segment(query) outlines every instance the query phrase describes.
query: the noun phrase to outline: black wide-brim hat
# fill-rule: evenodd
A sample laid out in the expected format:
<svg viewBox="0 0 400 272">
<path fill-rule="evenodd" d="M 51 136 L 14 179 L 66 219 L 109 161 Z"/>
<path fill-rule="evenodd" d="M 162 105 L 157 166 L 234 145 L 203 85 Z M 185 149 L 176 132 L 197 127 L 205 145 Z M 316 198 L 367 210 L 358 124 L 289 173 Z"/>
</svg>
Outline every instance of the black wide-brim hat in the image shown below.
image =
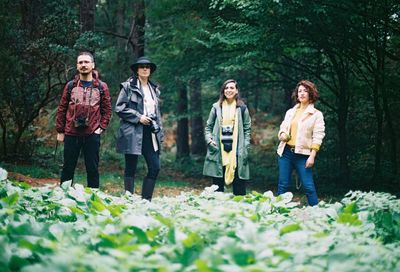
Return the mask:
<svg viewBox="0 0 400 272">
<path fill-rule="evenodd" d="M 154 72 L 157 68 L 157 66 L 153 63 L 146 57 L 145 58 L 144 56 L 137 59 L 136 63 L 133 64 L 129 67 L 133 70 L 132 71 L 136 73 L 138 70 L 138 66 L 142 64 L 146 64 L 150 66 L 151 73 L 155 73 Z"/>
</svg>

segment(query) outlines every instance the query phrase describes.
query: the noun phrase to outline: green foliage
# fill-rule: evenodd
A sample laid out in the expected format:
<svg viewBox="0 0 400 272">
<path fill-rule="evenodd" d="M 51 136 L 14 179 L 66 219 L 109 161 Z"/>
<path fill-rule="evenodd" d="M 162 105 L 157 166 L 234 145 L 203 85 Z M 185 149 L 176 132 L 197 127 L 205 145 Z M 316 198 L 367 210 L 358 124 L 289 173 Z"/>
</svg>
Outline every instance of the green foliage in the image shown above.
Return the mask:
<svg viewBox="0 0 400 272">
<path fill-rule="evenodd" d="M 235 270 L 258 271 L 300 269 L 318 271 L 335 270 L 358 271 L 371 269 L 379 271 L 398 271 L 400 258 L 398 237 L 388 237 L 379 223 L 385 221 L 385 231 L 389 230 L 390 219 L 379 220 L 382 206 L 390 214 L 399 214 L 400 208 L 398 199 L 388 194 L 351 192 L 339 203 L 328 204 L 320 203 L 318 207 L 300 207 L 293 201 L 290 193 L 275 197 L 271 192 L 249 194 L 240 200 L 229 194 L 213 192 L 213 188 L 207 188 L 199 197 L 188 192 L 173 198 L 155 198 L 151 203 L 133 195 L 111 196 L 98 190 L 86 189 L 80 185 L 61 187 L 22 188 L 6 180 L 0 183 L 0 218 L 0 266 L 3 271 L 42 271 L 48 269 L 60 271 L 194 271 L 210 271 Z M 336 221 L 343 214 L 356 215 L 361 223 L 354 225 L 343 225 Z"/>
<path fill-rule="evenodd" d="M 43 107 L 50 103 L 60 91 L 64 82 L 68 69 L 65 64 L 68 56 L 64 54 L 72 52 L 67 48 L 71 48 L 77 36 L 76 12 L 72 8 L 73 1 L 30 3 L 18 1 L 13 2 L 7 1 L 2 3 L 1 14 L 1 25 L 8 25 L 2 29 L 0 35 L 5 38 L 1 46 L 1 61 L 4 73 L 0 74 L 0 79 L 3 83 L 0 89 L 0 109 L 3 155 L 12 154 L 16 155 L 20 149 L 20 155 L 29 156 L 36 143 L 32 142 L 34 130 L 33 122 L 38 116 Z"/>
<path fill-rule="evenodd" d="M 342 210 L 344 213 L 356 215 L 368 210 L 368 219 L 374 223 L 376 228 L 377 236 L 382 239 L 386 243 L 391 243 L 395 241 L 400 241 L 400 224 L 399 201 L 393 201 L 395 197 L 386 193 L 377 193 L 372 195 L 359 192 L 349 192 L 343 202 L 347 203 L 346 208 Z"/>
<path fill-rule="evenodd" d="M 276 127 L 291 103 L 290 95 L 296 83 L 303 78 L 316 82 L 321 96 L 317 106 L 324 114 L 326 125 L 326 136 L 314 170 L 317 182 L 326 191 L 346 191 L 350 188 L 377 189 L 398 193 L 399 146 L 398 142 L 399 112 L 396 107 L 400 100 L 398 89 L 400 82 L 398 49 L 400 42 L 398 31 L 398 3 L 394 1 L 337 1 L 333 4 L 310 1 L 210 0 L 206 1 L 182 0 L 146 0 L 145 53 L 159 66 L 152 78 L 160 84 L 165 126 L 173 131 L 176 122 L 183 114 L 176 111 L 178 89 L 188 84 L 193 78 L 200 79 L 202 88 L 202 117 L 206 117 L 211 105 L 217 98 L 221 83 L 230 77 L 238 80 L 241 94 L 245 99 L 254 118 L 264 114 L 273 120 L 270 124 Z M 119 84 L 131 75 L 129 67 L 133 62 L 134 45 L 128 42 L 131 31 L 134 11 L 129 0 L 98 1 L 95 14 L 96 22 L 95 31 L 79 34 L 79 2 L 70 0 L 43 2 L 4 1 L 0 3 L 0 23 L 4 26 L 0 31 L 0 62 L 2 66 L 0 93 L 1 158 L 17 153 L 19 159 L 31 158 L 42 152 L 37 148 L 48 144 L 46 136 L 40 135 L 42 123 L 36 123 L 39 112 L 41 118 L 49 111 L 54 113 L 57 102 L 56 96 L 75 70 L 75 50 L 95 50 L 96 64 L 104 81 L 108 83 L 114 104 L 119 90 Z M 277 142 L 269 139 L 256 142 L 258 146 L 252 150 L 250 159 L 252 179 L 257 186 L 269 189 L 276 185 L 277 171 L 275 150 Z M 110 126 L 102 139 L 101 157 L 106 161 L 115 161 L 120 172 L 123 166 L 123 157 L 113 152 L 119 119 L 113 118 Z M 181 170 L 190 177 L 201 176 L 202 158 L 193 158 L 181 163 L 167 163 L 174 169 Z M 58 174 L 58 166 L 48 167 L 53 176 Z M 261 136 L 263 132 L 253 130 L 253 139 Z M 186 117 L 191 117 L 196 111 L 190 110 Z M 50 160 L 44 156 L 38 156 L 43 160 Z M 351 182 L 344 182 L 350 176 Z"/>
</svg>

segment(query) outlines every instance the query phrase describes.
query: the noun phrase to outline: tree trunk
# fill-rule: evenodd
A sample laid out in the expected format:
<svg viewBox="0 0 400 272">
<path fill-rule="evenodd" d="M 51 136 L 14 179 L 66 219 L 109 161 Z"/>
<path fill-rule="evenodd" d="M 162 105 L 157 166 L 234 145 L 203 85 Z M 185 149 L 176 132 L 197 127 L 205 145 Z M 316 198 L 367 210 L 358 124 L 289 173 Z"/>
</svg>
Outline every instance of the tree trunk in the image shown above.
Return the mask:
<svg viewBox="0 0 400 272">
<path fill-rule="evenodd" d="M 14 144 L 12 152 L 12 154 L 18 154 L 19 148 L 21 144 L 21 138 L 24 131 L 24 130 L 25 129 L 20 126 L 18 126 L 17 130 L 14 136 Z"/>
<path fill-rule="evenodd" d="M 338 100 L 338 123 L 339 145 L 339 160 L 340 158 L 339 170 L 340 178 L 343 184 L 348 184 L 350 177 L 350 172 L 348 162 L 348 150 L 347 127 L 347 121 L 349 106 L 349 87 L 348 83 L 349 69 L 349 64 L 340 57 L 337 59 L 332 56 L 331 58 L 338 81 L 339 85 Z"/>
<path fill-rule="evenodd" d="M 134 15 L 132 20 L 131 29 L 128 40 L 128 42 L 132 47 L 134 58 L 136 59 L 144 55 L 144 48 L 145 42 L 144 38 L 145 34 L 145 4 L 144 0 L 135 0 L 132 7 L 134 11 Z"/>
<path fill-rule="evenodd" d="M 381 176 L 381 161 L 382 151 L 383 129 L 383 113 L 380 101 L 380 97 L 381 95 L 379 91 L 380 87 L 384 84 L 381 80 L 381 73 L 384 73 L 380 70 L 382 59 L 382 55 L 378 47 L 376 53 L 376 58 L 377 56 L 374 78 L 373 101 L 374 107 L 377 123 L 376 133 L 375 146 L 375 152 L 374 173 L 372 178 L 374 182 L 376 180 Z"/>
<path fill-rule="evenodd" d="M 184 83 L 180 84 L 178 92 L 179 92 L 177 111 L 178 116 L 177 129 L 177 137 L 176 141 L 177 145 L 177 150 L 176 157 L 177 159 L 189 156 L 190 151 L 189 148 L 189 137 L 188 104 L 187 89 Z"/>
<path fill-rule="evenodd" d="M 2 133 L 2 137 L 3 153 L 3 157 L 6 158 L 7 156 L 7 127 L 6 123 L 2 120 L 1 123 Z"/>
<path fill-rule="evenodd" d="M 398 172 L 397 157 L 397 135 L 396 131 L 397 131 L 394 127 L 391 113 L 390 112 L 387 96 L 383 94 L 383 108 L 385 115 L 385 119 L 387 123 L 387 129 L 389 137 L 390 145 L 390 156 L 392 167 L 392 172 L 395 176 Z"/>
<path fill-rule="evenodd" d="M 7 130 L 5 129 L 3 129 L 2 137 L 3 145 L 3 156 L 6 157 L 7 157 L 8 153 L 7 146 Z"/>
<path fill-rule="evenodd" d="M 390 111 L 388 100 L 388 94 L 386 93 L 385 66 L 386 56 L 385 52 L 387 51 L 387 39 L 390 35 L 388 34 L 389 16 L 390 13 L 389 8 L 387 1 L 384 1 L 384 8 L 386 16 L 384 18 L 384 32 L 383 30 L 384 36 L 382 40 L 381 38 L 382 44 L 381 48 L 382 56 L 381 61 L 379 66 L 381 73 L 381 86 L 382 106 L 384 114 L 384 118 L 386 122 L 386 128 L 390 144 L 390 150 L 389 150 L 392 167 L 392 174 L 395 175 L 397 174 L 397 139 L 396 134 L 397 130 L 395 129 L 393 124 L 392 115 Z"/>
<path fill-rule="evenodd" d="M 80 0 L 80 32 L 83 33 L 89 31 L 94 31 L 95 21 L 95 12 L 97 1 L 98 0 Z"/>
<path fill-rule="evenodd" d="M 125 28 L 124 30 L 125 16 L 126 6 L 125 1 L 118 1 L 118 4 L 116 12 L 116 31 L 119 35 L 123 36 L 124 34 Z M 121 38 L 118 38 L 116 39 L 118 47 L 119 48 L 123 51 L 125 46 L 125 40 Z"/>
<path fill-rule="evenodd" d="M 348 155 L 347 132 L 347 105 L 339 105 L 338 120 L 339 143 L 339 151 L 340 167 L 339 171 L 341 180 L 344 184 L 347 184 L 349 179 Z"/>
<path fill-rule="evenodd" d="M 21 22 L 24 30 L 25 30 L 29 37 L 34 37 L 37 31 L 36 27 L 36 23 L 42 12 L 42 1 L 30 0 L 25 0 L 23 1 L 22 1 L 20 6 L 21 10 Z"/>
<path fill-rule="evenodd" d="M 202 115 L 202 103 L 201 88 L 201 84 L 200 79 L 196 78 L 190 80 L 190 97 L 191 119 L 191 153 L 197 155 L 205 155 L 206 151 L 206 145 L 204 135 L 204 129 Z"/>
</svg>

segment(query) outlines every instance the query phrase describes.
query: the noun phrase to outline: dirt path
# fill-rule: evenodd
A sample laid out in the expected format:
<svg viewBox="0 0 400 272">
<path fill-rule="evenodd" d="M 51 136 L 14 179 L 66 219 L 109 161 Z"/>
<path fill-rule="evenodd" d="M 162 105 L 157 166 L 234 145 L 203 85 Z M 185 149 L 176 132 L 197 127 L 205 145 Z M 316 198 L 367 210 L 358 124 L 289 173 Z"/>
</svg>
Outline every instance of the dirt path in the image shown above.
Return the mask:
<svg viewBox="0 0 400 272">
<path fill-rule="evenodd" d="M 36 187 L 43 186 L 49 184 L 58 185 L 59 183 L 59 179 L 51 178 L 33 178 L 29 176 L 24 175 L 19 173 L 12 172 L 8 172 L 8 178 L 11 179 L 21 182 L 24 182 L 33 186 L 38 186 Z"/>
<path fill-rule="evenodd" d="M 176 196 L 181 194 L 181 192 L 192 192 L 196 194 L 200 194 L 206 186 L 209 186 L 208 182 L 204 180 L 200 182 L 193 179 L 187 179 L 184 181 L 188 182 L 188 186 L 180 186 L 176 187 L 170 186 L 163 186 L 162 183 L 157 183 L 154 193 L 154 197 L 171 196 Z M 15 180 L 19 182 L 24 182 L 32 186 L 37 187 L 43 186 L 49 184 L 56 186 L 60 185 L 59 184 L 59 179 L 51 178 L 35 178 L 18 173 L 12 172 L 8 172 L 8 178 Z M 123 193 L 123 184 L 117 187 L 115 183 L 106 183 L 101 186 L 104 192 L 116 195 Z M 136 193 L 140 195 L 140 188 L 141 184 L 137 184 L 136 189 Z M 181 176 L 180 180 L 183 180 Z"/>
</svg>

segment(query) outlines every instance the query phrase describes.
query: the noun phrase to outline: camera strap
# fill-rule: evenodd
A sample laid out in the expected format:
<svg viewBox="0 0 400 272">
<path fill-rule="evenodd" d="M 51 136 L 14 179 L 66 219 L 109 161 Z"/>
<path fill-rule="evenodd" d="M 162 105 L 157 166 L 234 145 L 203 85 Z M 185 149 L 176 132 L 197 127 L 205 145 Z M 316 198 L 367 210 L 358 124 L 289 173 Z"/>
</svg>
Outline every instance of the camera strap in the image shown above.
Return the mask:
<svg viewBox="0 0 400 272">
<path fill-rule="evenodd" d="M 297 174 L 295 176 L 296 185 L 296 189 L 299 190 L 300 189 L 302 184 L 301 181 L 300 182 Z"/>
<path fill-rule="evenodd" d="M 93 89 L 93 84 L 91 88 L 90 86 L 90 90 L 89 99 L 87 110 L 87 115 L 86 119 L 89 120 L 90 118 L 89 119 L 90 115 L 90 110 L 92 97 Z"/>
<path fill-rule="evenodd" d="M 241 110 L 242 122 L 244 119 L 244 113 L 247 107 L 244 105 L 243 106 L 239 106 Z M 214 107 L 213 106 L 215 117 L 216 119 L 217 113 L 217 109 Z M 221 111 L 222 113 L 222 109 L 221 107 Z M 222 120 L 222 116 L 221 114 L 221 118 Z M 222 125 L 222 123 L 219 124 Z"/>
</svg>

